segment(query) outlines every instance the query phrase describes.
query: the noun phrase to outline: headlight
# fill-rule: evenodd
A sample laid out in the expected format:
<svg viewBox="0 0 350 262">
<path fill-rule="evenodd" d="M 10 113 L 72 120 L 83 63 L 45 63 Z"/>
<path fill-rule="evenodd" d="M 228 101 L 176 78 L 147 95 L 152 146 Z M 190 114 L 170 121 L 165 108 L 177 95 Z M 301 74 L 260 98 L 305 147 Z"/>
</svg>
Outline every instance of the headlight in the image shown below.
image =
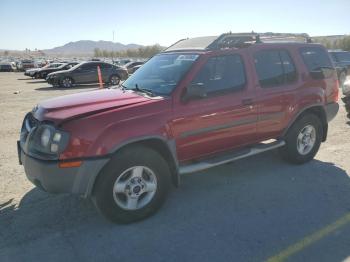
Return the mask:
<svg viewBox="0 0 350 262">
<path fill-rule="evenodd" d="M 45 128 L 42 132 L 41 137 L 41 144 L 43 147 L 47 147 L 50 141 L 51 136 L 51 132 L 49 128 Z"/>
<path fill-rule="evenodd" d="M 69 133 L 57 129 L 53 126 L 48 124 L 41 124 L 34 130 L 32 135 L 30 136 L 31 138 L 29 142 L 29 149 L 32 153 L 37 154 L 35 153 L 50 155 L 53 157 L 57 157 L 59 153 L 63 152 L 67 145 L 69 140 Z"/>
</svg>

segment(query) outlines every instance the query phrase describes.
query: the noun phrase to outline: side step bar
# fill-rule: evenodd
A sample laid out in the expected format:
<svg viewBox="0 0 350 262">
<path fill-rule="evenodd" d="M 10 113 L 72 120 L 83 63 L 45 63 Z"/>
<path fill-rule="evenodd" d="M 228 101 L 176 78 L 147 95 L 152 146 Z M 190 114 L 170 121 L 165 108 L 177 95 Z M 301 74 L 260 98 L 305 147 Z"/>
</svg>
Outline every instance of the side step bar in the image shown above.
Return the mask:
<svg viewBox="0 0 350 262">
<path fill-rule="evenodd" d="M 206 159 L 200 162 L 188 164 L 189 165 L 184 165 L 179 167 L 179 171 L 180 175 L 192 173 L 200 171 L 224 164 L 240 159 L 244 158 L 261 153 L 267 151 L 281 147 L 285 145 L 285 141 L 281 140 L 277 140 L 268 144 L 263 143 L 257 144 L 257 145 L 227 154 L 218 156 L 208 159 Z"/>
</svg>

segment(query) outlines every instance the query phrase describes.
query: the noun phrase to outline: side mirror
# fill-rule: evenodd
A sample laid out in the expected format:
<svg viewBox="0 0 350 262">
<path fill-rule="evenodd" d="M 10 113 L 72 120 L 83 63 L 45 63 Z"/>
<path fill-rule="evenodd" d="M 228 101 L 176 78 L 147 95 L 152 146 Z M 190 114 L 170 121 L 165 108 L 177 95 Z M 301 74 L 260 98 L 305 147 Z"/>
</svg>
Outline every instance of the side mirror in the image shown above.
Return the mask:
<svg viewBox="0 0 350 262">
<path fill-rule="evenodd" d="M 192 84 L 186 88 L 186 91 L 182 98 L 182 102 L 186 102 L 192 99 L 196 99 L 206 97 L 206 93 L 204 84 L 202 83 L 196 83 Z"/>
</svg>

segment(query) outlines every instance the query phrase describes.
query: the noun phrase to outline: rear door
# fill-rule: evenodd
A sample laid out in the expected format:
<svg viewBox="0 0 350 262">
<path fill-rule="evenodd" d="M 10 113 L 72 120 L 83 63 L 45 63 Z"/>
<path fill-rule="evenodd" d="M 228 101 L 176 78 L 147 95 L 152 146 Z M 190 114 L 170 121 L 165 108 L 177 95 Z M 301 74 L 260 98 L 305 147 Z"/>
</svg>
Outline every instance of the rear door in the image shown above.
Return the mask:
<svg viewBox="0 0 350 262">
<path fill-rule="evenodd" d="M 258 113 L 257 136 L 260 141 L 267 139 L 278 137 L 286 126 L 288 122 L 288 110 L 290 109 L 290 105 L 294 103 L 294 94 L 299 86 L 296 68 L 289 51 L 282 49 L 265 49 L 257 51 L 253 55 L 254 63 L 258 79 L 257 88 L 256 92 L 257 96 L 256 100 Z"/>
<path fill-rule="evenodd" d="M 254 104 L 254 90 L 249 79 L 246 74 L 246 70 L 241 54 L 230 54 L 232 55 L 215 56 L 208 59 L 194 78 L 191 84 L 202 84 L 206 92 L 206 96 L 198 99 L 193 99 L 185 103 L 181 102 L 176 105 L 176 117 L 171 124 L 173 133 L 175 137 L 179 160 L 182 161 L 193 159 L 218 152 L 236 148 L 254 142 L 256 138 L 256 129 L 257 113 Z"/>
</svg>

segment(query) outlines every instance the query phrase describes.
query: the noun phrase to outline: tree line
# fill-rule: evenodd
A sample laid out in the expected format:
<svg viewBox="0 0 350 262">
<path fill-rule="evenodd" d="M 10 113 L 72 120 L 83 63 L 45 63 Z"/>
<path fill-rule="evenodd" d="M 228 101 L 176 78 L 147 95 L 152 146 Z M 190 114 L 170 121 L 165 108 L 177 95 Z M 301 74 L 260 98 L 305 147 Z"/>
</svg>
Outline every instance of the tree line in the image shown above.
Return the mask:
<svg viewBox="0 0 350 262">
<path fill-rule="evenodd" d="M 139 58 L 149 58 L 162 51 L 164 48 L 157 44 L 156 45 L 140 47 L 135 49 L 131 49 L 116 51 L 100 50 L 102 49 L 96 48 L 94 50 L 94 56 L 97 57 L 111 57 L 109 58 L 118 57 Z"/>
<path fill-rule="evenodd" d="M 315 42 L 318 42 L 322 44 L 328 49 L 341 49 L 346 51 L 350 51 L 350 36 L 344 36 L 343 38 L 335 39 L 337 40 L 332 40 L 326 37 L 320 37 L 315 39 Z"/>
</svg>

